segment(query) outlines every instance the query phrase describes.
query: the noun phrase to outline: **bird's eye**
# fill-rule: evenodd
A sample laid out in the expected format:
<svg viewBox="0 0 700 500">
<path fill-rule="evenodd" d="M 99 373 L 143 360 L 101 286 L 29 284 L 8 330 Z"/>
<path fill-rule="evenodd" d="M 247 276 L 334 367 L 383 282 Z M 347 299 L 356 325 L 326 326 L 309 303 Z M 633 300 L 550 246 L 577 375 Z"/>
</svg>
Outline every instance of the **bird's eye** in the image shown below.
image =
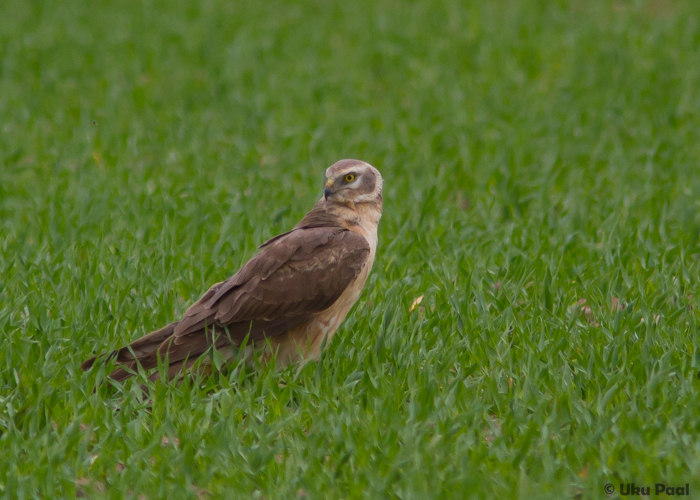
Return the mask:
<svg viewBox="0 0 700 500">
<path fill-rule="evenodd" d="M 350 182 L 351 182 L 355 179 L 355 175 L 351 174 L 347 174 L 345 177 L 345 181 L 349 183 Z"/>
</svg>

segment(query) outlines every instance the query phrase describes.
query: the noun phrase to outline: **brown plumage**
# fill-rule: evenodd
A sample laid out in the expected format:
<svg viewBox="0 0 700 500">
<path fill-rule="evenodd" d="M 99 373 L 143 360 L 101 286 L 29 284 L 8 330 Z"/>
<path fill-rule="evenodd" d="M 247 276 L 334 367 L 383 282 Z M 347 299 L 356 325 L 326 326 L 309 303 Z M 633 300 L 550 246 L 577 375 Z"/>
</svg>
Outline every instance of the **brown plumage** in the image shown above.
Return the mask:
<svg viewBox="0 0 700 500">
<path fill-rule="evenodd" d="M 271 239 L 262 245 L 259 252 L 229 279 L 213 286 L 187 310 L 182 319 L 153 332 L 107 355 L 122 366 L 109 375 L 119 381 L 128 378 L 139 364 L 146 371 L 157 367 L 159 358 L 169 362 L 168 377 L 172 378 L 190 366 L 213 345 L 228 360 L 247 337 L 251 348 L 261 353 L 260 359 L 263 363 L 275 352 L 279 367 L 300 360 L 317 358 L 324 339 L 330 339 L 358 297 L 374 262 L 377 242 L 377 227 L 382 211 L 382 177 L 373 166 L 357 160 L 341 160 L 327 169 L 325 195 L 292 230 Z M 93 357 L 82 364 L 84 371 L 92 367 L 97 358 Z"/>
</svg>

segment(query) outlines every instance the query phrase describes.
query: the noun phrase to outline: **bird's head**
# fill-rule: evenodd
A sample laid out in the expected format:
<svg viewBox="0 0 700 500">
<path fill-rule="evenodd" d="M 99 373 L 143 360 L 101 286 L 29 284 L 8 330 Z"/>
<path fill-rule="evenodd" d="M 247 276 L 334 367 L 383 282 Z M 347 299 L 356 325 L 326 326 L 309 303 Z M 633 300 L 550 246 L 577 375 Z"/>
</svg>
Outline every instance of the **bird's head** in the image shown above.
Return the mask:
<svg viewBox="0 0 700 500">
<path fill-rule="evenodd" d="M 326 181 L 324 193 L 324 197 L 327 202 L 343 204 L 352 203 L 352 204 L 371 203 L 382 204 L 382 192 L 383 180 L 379 171 L 369 164 L 359 160 L 345 159 L 337 162 L 329 167 L 326 171 Z"/>
</svg>

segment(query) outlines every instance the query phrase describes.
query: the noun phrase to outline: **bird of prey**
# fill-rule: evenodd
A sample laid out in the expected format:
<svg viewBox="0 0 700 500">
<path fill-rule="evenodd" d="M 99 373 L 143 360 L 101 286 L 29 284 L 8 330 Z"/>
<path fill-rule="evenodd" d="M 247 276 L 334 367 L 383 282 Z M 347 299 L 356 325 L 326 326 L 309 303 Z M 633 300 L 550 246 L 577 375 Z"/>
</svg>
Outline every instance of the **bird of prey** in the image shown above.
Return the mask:
<svg viewBox="0 0 700 500">
<path fill-rule="evenodd" d="M 157 367 L 159 358 L 168 362 L 167 377 L 171 379 L 189 368 L 213 346 L 226 360 L 230 361 L 246 338 L 248 355 L 256 351 L 262 364 L 275 354 L 278 367 L 301 361 L 318 359 L 322 344 L 329 341 L 358 298 L 374 263 L 377 246 L 377 227 L 382 214 L 382 177 L 377 169 L 363 161 L 347 159 L 336 162 L 327 169 L 324 195 L 291 231 L 278 235 L 261 245 L 258 253 L 230 278 L 214 285 L 176 321 L 110 353 L 106 359 L 114 359 L 120 366 L 109 375 L 113 380 L 124 380 L 133 374 L 138 365 L 147 371 Z M 82 363 L 84 371 L 93 366 L 97 356 Z M 157 371 L 150 376 L 151 381 L 160 377 Z"/>
</svg>

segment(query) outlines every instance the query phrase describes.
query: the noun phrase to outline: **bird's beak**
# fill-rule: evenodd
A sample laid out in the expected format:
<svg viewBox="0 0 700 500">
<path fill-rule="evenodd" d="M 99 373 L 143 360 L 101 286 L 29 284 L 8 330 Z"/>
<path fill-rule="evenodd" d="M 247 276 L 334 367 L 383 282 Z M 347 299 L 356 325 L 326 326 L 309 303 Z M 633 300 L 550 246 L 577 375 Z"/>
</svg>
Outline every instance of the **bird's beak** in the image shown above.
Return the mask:
<svg viewBox="0 0 700 500">
<path fill-rule="evenodd" d="M 332 179 L 329 179 L 326 184 L 326 186 L 324 192 L 324 196 L 326 200 L 327 198 L 333 194 L 333 189 L 332 189 L 334 184 Z"/>
</svg>

